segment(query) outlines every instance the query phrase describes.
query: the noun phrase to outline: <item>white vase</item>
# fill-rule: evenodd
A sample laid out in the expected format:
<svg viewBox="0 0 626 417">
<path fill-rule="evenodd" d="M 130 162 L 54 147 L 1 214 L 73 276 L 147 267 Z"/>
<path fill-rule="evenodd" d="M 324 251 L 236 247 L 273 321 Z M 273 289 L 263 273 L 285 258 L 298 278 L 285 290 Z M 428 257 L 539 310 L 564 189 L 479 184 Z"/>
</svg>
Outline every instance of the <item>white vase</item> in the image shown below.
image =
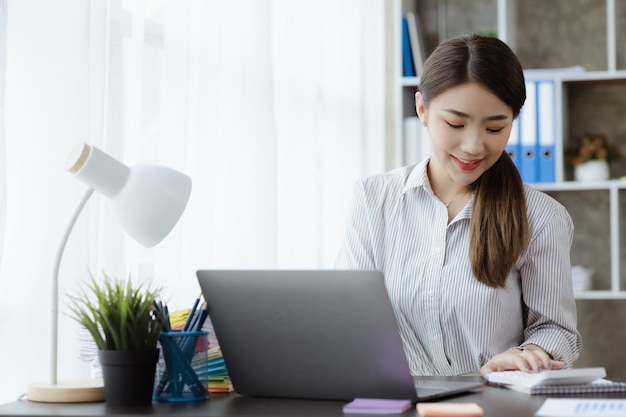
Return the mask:
<svg viewBox="0 0 626 417">
<path fill-rule="evenodd" d="M 574 173 L 574 177 L 576 181 L 581 181 L 585 182 L 592 181 L 604 181 L 609 179 L 609 163 L 605 160 L 590 160 L 590 161 L 580 164 L 575 167 Z"/>
</svg>

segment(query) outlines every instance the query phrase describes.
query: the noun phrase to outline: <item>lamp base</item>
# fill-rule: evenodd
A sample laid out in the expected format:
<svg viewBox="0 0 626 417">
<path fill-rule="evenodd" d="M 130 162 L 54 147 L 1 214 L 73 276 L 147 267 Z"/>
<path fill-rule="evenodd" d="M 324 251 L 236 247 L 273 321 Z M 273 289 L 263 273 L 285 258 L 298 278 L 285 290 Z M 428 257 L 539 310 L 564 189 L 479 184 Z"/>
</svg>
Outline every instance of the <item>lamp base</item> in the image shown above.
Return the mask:
<svg viewBox="0 0 626 417">
<path fill-rule="evenodd" d="M 96 378 L 94 379 L 58 381 L 56 385 L 48 382 L 37 382 L 29 384 L 27 388 L 27 396 L 28 400 L 36 402 L 54 403 L 96 402 L 105 400 L 103 378 Z"/>
</svg>

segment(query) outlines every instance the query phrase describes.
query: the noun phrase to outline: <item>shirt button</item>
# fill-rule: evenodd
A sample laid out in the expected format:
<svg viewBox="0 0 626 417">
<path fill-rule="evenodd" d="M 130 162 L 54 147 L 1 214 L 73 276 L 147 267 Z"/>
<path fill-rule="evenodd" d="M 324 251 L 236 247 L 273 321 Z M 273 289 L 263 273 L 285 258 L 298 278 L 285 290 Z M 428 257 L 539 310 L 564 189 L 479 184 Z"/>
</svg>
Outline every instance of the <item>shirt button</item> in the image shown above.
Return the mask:
<svg viewBox="0 0 626 417">
<path fill-rule="evenodd" d="M 432 339 L 433 342 L 438 342 L 439 340 L 438 336 L 433 336 Z"/>
<path fill-rule="evenodd" d="M 435 292 L 433 290 L 429 290 L 431 291 L 428 291 L 428 295 L 431 297 L 434 297 L 435 296 Z"/>
<path fill-rule="evenodd" d="M 436 254 L 440 254 L 441 252 L 441 248 L 437 247 L 434 248 L 434 253 Z"/>
</svg>

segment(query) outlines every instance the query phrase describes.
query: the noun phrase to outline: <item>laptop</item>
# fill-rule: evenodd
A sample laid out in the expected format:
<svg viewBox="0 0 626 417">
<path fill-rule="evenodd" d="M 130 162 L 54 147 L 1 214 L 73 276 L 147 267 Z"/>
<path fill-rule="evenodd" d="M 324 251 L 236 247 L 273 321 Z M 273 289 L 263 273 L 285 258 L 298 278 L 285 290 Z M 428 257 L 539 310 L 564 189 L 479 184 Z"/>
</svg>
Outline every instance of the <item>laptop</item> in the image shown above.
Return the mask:
<svg viewBox="0 0 626 417">
<path fill-rule="evenodd" d="M 413 377 L 410 373 L 392 307 L 385 288 L 382 273 L 374 271 L 339 270 L 198 270 L 197 277 L 205 300 L 208 304 L 210 318 L 235 392 L 248 396 L 337 400 L 350 400 L 358 397 L 427 400 L 469 391 L 483 386 L 481 377 Z"/>
</svg>

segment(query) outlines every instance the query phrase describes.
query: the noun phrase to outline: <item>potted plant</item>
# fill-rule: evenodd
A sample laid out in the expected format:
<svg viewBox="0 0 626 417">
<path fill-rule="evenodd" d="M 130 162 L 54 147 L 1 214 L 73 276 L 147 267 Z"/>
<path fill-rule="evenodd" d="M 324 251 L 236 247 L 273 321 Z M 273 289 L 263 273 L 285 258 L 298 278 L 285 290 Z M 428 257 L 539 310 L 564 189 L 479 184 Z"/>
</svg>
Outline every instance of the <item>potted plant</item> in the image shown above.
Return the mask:
<svg viewBox="0 0 626 417">
<path fill-rule="evenodd" d="M 108 405 L 120 406 L 137 405 L 146 405 L 151 403 L 154 383 L 155 369 L 159 354 L 157 346 L 162 327 L 162 320 L 157 317 L 153 308 L 160 289 L 153 289 L 149 286 L 134 284 L 129 277 L 127 280 L 117 280 L 105 274 L 101 283 L 92 276 L 89 283 L 76 294 L 69 296 L 71 316 L 88 330 L 98 348 L 98 357 L 103 371 L 105 398 Z"/>
<path fill-rule="evenodd" d="M 605 180 L 609 179 L 609 164 L 612 162 L 621 158 L 621 152 L 618 146 L 608 140 L 606 136 L 598 134 L 592 135 L 584 135 L 569 143 L 565 149 L 565 157 L 569 167 L 574 169 L 574 179 L 581 181 L 592 181 Z"/>
</svg>

